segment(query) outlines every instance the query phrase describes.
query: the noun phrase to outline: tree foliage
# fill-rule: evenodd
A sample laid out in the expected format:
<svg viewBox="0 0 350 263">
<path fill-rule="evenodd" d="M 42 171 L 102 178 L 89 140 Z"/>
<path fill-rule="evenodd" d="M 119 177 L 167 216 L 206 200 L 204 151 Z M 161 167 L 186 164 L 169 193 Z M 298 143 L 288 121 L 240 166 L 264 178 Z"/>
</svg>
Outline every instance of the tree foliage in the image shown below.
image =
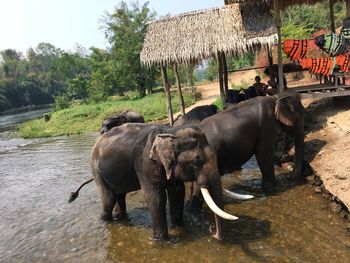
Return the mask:
<svg viewBox="0 0 350 263">
<path fill-rule="evenodd" d="M 128 90 L 138 90 L 142 97 L 145 93 L 146 88 L 153 84 L 148 80 L 150 72 L 141 66 L 140 57 L 140 53 L 142 49 L 143 42 L 146 31 L 147 22 L 154 19 L 156 14 L 148 9 L 148 2 L 140 6 L 138 2 L 132 2 L 129 7 L 126 1 L 121 1 L 116 7 L 113 13 L 106 13 L 102 20 L 105 26 L 105 33 L 108 40 L 111 45 L 110 61 L 110 65 L 113 69 L 115 75 L 113 80 L 116 87 L 120 92 Z"/>
<path fill-rule="evenodd" d="M 330 30 L 330 17 L 329 2 L 325 1 L 314 5 L 295 5 L 287 8 L 283 13 L 282 21 L 283 19 L 282 34 L 282 38 L 307 38 L 311 37 L 314 33 L 322 29 L 326 30 L 326 31 Z M 342 26 L 342 20 L 346 17 L 345 12 L 345 7 L 344 3 L 337 2 L 334 6 L 335 20 L 335 26 L 338 27 Z"/>
<path fill-rule="evenodd" d="M 66 107 L 70 100 L 78 99 L 87 102 L 91 100 L 98 101 L 103 100 L 112 95 L 122 95 L 126 92 L 136 94 L 140 97 L 144 96 L 146 92 L 151 93 L 154 86 L 158 84 L 162 85 L 159 68 L 155 67 L 149 68 L 142 67 L 140 61 L 140 54 L 148 22 L 156 18 L 156 13 L 150 10 L 147 2 L 141 5 L 137 2 L 120 1 L 111 13 L 106 12 L 102 17 L 100 23 L 110 47 L 106 49 L 92 47 L 88 50 L 78 45 L 74 51 L 68 52 L 60 49 L 49 43 L 39 43 L 35 48 L 29 48 L 25 55 L 13 49 L 0 50 L 0 111 L 15 107 L 57 102 L 59 108 Z M 290 7 L 285 10 L 282 17 L 283 22 L 282 33 L 284 38 L 309 38 L 317 31 L 321 29 L 329 30 L 330 23 L 328 1 L 311 6 L 307 5 L 295 6 Z M 179 65 L 178 72 L 183 86 L 193 86 L 198 74 L 193 74 L 197 65 Z M 228 69 L 232 70 L 250 66 L 254 64 L 254 53 L 238 57 L 227 57 Z M 215 58 L 205 63 L 204 70 L 201 70 L 200 79 L 204 76 L 211 81 L 218 77 L 218 67 Z M 334 6 L 336 27 L 341 26 L 343 18 L 345 18 L 345 3 L 337 2 Z M 168 67 L 168 71 L 170 84 L 175 85 L 175 78 L 172 68 Z"/>
</svg>

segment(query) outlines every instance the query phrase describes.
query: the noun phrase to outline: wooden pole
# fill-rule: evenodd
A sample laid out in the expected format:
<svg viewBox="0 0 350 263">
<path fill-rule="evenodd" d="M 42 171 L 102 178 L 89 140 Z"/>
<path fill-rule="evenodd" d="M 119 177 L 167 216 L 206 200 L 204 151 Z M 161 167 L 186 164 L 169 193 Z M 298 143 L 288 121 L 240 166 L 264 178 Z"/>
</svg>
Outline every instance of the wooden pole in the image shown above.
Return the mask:
<svg viewBox="0 0 350 263">
<path fill-rule="evenodd" d="M 176 81 L 178 93 L 179 101 L 180 110 L 183 117 L 185 114 L 185 105 L 183 97 L 181 88 L 181 84 L 178 72 L 177 64 L 175 62 L 173 65 L 173 69 Z"/>
<path fill-rule="evenodd" d="M 217 54 L 218 58 L 217 57 L 218 64 L 219 82 L 220 87 L 220 91 L 221 101 L 223 109 L 226 108 L 225 94 L 224 90 L 223 75 L 223 68 L 222 59 L 222 55 L 220 51 L 219 50 Z"/>
<path fill-rule="evenodd" d="M 227 92 L 229 88 L 228 85 L 228 77 L 227 62 L 226 57 L 224 52 L 222 52 L 222 58 L 223 74 L 223 79 L 225 95 L 227 95 Z M 226 96 L 225 97 L 226 99 Z"/>
<path fill-rule="evenodd" d="M 281 12 L 279 0 L 275 0 L 274 3 L 275 14 L 276 14 L 275 18 L 275 22 L 277 30 L 278 40 L 278 84 L 279 92 L 283 92 L 284 90 L 283 74 L 282 49 L 282 43 L 281 28 L 282 24 L 281 17 Z"/>
<path fill-rule="evenodd" d="M 271 46 L 268 45 L 267 48 L 268 61 L 269 71 L 269 75 L 270 83 L 274 83 L 275 82 L 273 70 L 272 65 L 273 67 L 273 62 L 272 51 Z"/>
<path fill-rule="evenodd" d="M 350 17 L 350 0 L 346 0 L 345 3 L 346 1 L 346 13 L 347 17 Z"/>
<path fill-rule="evenodd" d="M 161 65 L 161 73 L 163 81 L 163 85 L 166 97 L 166 105 L 168 118 L 170 126 L 173 126 L 174 122 L 172 108 L 170 90 L 170 85 L 169 85 L 167 73 L 166 68 L 164 65 Z"/>
<path fill-rule="evenodd" d="M 330 16 L 330 28 L 331 32 L 335 33 L 335 25 L 334 10 L 334 0 L 329 0 L 329 4 Z"/>
</svg>

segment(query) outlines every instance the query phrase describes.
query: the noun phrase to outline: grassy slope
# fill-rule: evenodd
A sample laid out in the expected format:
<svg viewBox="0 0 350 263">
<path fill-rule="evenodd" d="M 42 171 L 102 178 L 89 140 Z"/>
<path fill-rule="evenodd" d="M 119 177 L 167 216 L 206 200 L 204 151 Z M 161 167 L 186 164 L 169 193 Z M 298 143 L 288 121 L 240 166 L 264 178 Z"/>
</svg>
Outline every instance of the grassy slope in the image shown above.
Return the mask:
<svg viewBox="0 0 350 263">
<path fill-rule="evenodd" d="M 57 136 L 62 135 L 77 134 L 85 132 L 98 131 L 102 121 L 106 117 L 125 109 L 131 109 L 141 113 L 144 117 L 146 122 L 164 119 L 167 117 L 165 95 L 162 91 L 157 93 L 148 95 L 142 99 L 130 100 L 126 98 L 120 98 L 96 104 L 87 104 L 75 105 L 67 109 L 61 110 L 53 113 L 50 121 L 45 122 L 43 118 L 30 121 L 24 123 L 19 127 L 20 135 L 25 138 L 44 137 Z M 177 112 L 179 108 L 178 98 L 176 94 L 172 92 L 172 103 L 174 112 Z M 185 93 L 184 96 L 186 106 L 193 104 L 195 101 L 194 96 Z"/>
</svg>

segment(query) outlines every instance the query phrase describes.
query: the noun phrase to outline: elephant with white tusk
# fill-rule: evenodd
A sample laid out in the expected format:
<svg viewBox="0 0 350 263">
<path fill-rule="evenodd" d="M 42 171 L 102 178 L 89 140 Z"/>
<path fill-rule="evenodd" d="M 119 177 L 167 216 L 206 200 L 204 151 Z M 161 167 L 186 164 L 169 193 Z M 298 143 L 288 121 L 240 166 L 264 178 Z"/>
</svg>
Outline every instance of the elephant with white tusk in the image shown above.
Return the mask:
<svg viewBox="0 0 350 263">
<path fill-rule="evenodd" d="M 166 204 L 168 198 L 171 223 L 175 225 L 181 225 L 183 220 L 183 214 L 185 190 L 184 181 L 195 181 L 201 190 L 210 209 L 215 213 L 216 231 L 212 236 L 217 239 L 222 239 L 222 218 L 233 220 L 239 219 L 223 211 L 223 203 L 221 181 L 218 169 L 216 151 L 209 145 L 202 129 L 193 125 L 189 125 L 171 128 L 160 125 L 134 124 L 129 123 L 115 128 L 100 136 L 92 150 L 91 159 L 91 166 L 92 174 L 97 186 L 102 202 L 102 210 L 101 219 L 106 220 L 112 220 L 113 212 L 120 216 L 126 213 L 125 197 L 127 193 L 141 189 L 146 200 L 152 216 L 153 236 L 156 240 L 163 240 L 168 238 L 168 232 L 166 214 Z M 75 200 L 80 189 L 71 196 L 70 201 Z"/>
<path fill-rule="evenodd" d="M 197 124 L 201 122 L 203 120 L 218 113 L 218 109 L 216 105 L 201 105 L 203 106 L 198 106 L 194 108 L 187 113 L 183 116 L 178 119 L 174 124 L 174 126 L 179 126 L 189 124 Z M 235 199 L 242 200 L 248 200 L 254 198 L 254 196 L 252 195 L 248 195 L 238 194 L 230 191 L 226 189 L 223 189 L 223 193 L 228 197 Z M 196 187 L 193 182 L 191 182 L 189 188 L 190 186 L 190 190 L 192 193 L 195 191 Z M 198 210 L 194 206 L 193 210 Z"/>
<path fill-rule="evenodd" d="M 216 150 L 218 158 L 218 165 L 221 176 L 238 169 L 254 155 L 255 155 L 262 174 L 262 189 L 268 189 L 276 185 L 276 181 L 274 172 L 273 153 L 274 144 L 278 134 L 284 131 L 293 135 L 295 143 L 295 176 L 300 177 L 302 173 L 303 165 L 304 133 L 304 116 L 305 110 L 301 102 L 300 95 L 295 92 L 285 92 L 277 95 L 264 97 L 260 96 L 240 103 L 205 119 L 197 125 L 203 129 L 209 144 Z M 196 210 L 201 208 L 201 190 L 194 186 L 192 209 Z"/>
</svg>

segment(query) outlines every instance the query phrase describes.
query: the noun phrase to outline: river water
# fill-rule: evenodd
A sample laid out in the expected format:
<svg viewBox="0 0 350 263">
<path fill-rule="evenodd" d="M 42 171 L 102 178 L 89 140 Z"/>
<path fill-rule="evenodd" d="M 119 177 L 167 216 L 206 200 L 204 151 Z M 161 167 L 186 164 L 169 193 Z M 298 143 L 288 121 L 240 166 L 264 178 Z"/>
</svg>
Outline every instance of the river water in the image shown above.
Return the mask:
<svg viewBox="0 0 350 263">
<path fill-rule="evenodd" d="M 151 218 L 141 193 L 137 192 L 127 195 L 128 218 L 120 222 L 105 223 L 99 220 L 101 206 L 95 183 L 88 184 L 81 192 L 78 199 L 71 204 L 67 202 L 69 194 L 90 176 L 89 163 L 89 153 L 99 134 L 93 133 L 64 137 L 25 140 L 18 138 L 13 130 L 0 132 L 0 262 L 168 262 L 197 262 L 201 260 L 205 262 L 349 262 L 350 254 L 350 234 L 345 230 L 346 222 L 337 216 L 330 213 L 328 201 L 315 193 L 310 185 L 297 183 L 282 171 L 277 170 L 279 185 L 276 194 L 265 196 L 260 190 L 261 178 L 254 159 L 245 165 L 242 171 L 223 177 L 223 183 L 226 187 L 240 191 L 254 193 L 257 197 L 253 200 L 244 202 L 226 201 L 225 210 L 240 217 L 238 221 L 226 222 L 226 237 L 224 241 L 216 241 L 210 237 L 208 229 L 213 219 L 211 212 L 205 208 L 203 213 L 194 215 L 185 210 L 185 227 L 181 230 L 170 230 L 173 237 L 170 242 L 158 243 L 151 240 Z"/>
</svg>

